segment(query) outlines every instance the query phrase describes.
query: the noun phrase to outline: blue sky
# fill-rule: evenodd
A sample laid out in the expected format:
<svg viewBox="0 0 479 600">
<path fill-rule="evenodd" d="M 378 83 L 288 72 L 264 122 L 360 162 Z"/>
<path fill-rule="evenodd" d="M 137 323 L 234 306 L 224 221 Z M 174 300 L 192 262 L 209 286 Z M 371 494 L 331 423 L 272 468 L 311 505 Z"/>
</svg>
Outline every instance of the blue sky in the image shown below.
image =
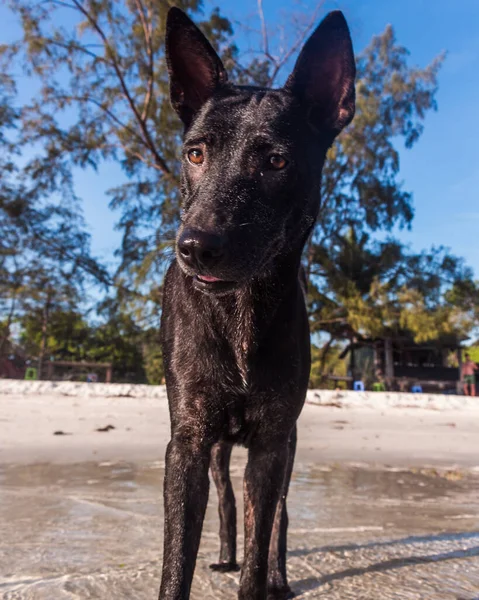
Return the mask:
<svg viewBox="0 0 479 600">
<path fill-rule="evenodd" d="M 398 42 L 410 49 L 410 64 L 424 66 L 443 51 L 447 51 L 447 58 L 439 75 L 438 112 L 427 114 L 424 134 L 412 150 L 401 150 L 401 178 L 406 189 L 413 192 L 416 215 L 411 232 L 400 231 L 398 236 L 417 250 L 434 245 L 447 245 L 456 255 L 463 256 L 479 277 L 479 120 L 477 113 L 479 91 L 479 0 L 402 0 L 398 2 L 382 0 L 345 0 L 326 2 L 320 15 L 333 8 L 341 8 L 349 21 L 356 52 L 363 49 L 374 34 L 381 33 L 389 22 L 394 26 Z M 113 229 L 118 216 L 109 210 L 105 191 L 124 177 L 116 165 L 109 164 L 102 167 L 98 174 L 87 171 L 76 173 L 77 192 L 84 200 L 85 217 L 92 234 L 93 252 L 110 261 L 121 235 Z M 316 3 L 291 0 L 263 0 L 265 12 L 273 35 L 279 31 L 275 28 L 285 11 L 302 10 L 306 16 L 311 13 Z M 251 0 L 240 2 L 227 0 L 220 3 L 222 12 L 237 21 L 251 23 L 257 3 Z M 12 18 L 2 3 L 0 9 L 0 42 L 11 40 L 18 31 Z M 218 4 L 207 0 L 207 9 Z"/>
</svg>

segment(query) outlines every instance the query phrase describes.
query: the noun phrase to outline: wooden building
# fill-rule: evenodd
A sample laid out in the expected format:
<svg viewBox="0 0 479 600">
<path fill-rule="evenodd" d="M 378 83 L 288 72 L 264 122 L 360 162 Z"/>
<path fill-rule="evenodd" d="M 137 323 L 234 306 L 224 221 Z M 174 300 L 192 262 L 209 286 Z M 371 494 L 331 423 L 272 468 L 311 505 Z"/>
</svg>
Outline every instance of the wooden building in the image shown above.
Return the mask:
<svg viewBox="0 0 479 600">
<path fill-rule="evenodd" d="M 112 377 L 113 367 L 112 363 L 81 362 L 63 361 L 51 361 L 47 363 L 47 371 L 46 380 L 70 380 L 74 381 L 78 379 L 80 375 L 88 381 L 91 375 L 95 375 L 95 379 L 90 379 L 93 381 L 103 381 L 106 383 L 112 383 Z M 99 377 L 97 371 L 104 373 L 104 377 Z"/>
<path fill-rule="evenodd" d="M 392 337 L 364 340 L 354 340 L 345 350 L 341 356 L 349 358 L 348 381 L 362 380 L 368 389 L 376 382 L 383 382 L 387 390 L 409 391 L 415 386 L 420 386 L 424 392 L 454 393 L 462 393 L 461 374 L 461 340 L 454 336 L 446 336 L 440 339 L 423 343 L 415 343 L 410 335 L 399 335 Z"/>
</svg>

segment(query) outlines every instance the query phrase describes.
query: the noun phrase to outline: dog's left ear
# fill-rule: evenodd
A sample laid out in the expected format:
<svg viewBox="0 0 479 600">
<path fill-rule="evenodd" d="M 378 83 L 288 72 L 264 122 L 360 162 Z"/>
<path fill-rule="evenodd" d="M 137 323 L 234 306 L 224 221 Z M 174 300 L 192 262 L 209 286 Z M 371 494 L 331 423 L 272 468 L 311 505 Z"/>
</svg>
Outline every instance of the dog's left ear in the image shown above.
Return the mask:
<svg viewBox="0 0 479 600">
<path fill-rule="evenodd" d="M 330 130 L 335 136 L 352 120 L 355 110 L 355 89 L 354 84 L 356 71 L 354 54 L 348 26 L 341 11 L 333 11 L 327 15 L 307 41 L 299 56 L 294 69 L 287 81 L 285 87 L 298 97 L 309 109 L 310 122 L 318 130 Z"/>
<path fill-rule="evenodd" d="M 190 124 L 194 115 L 211 96 L 217 88 L 227 82 L 227 74 L 219 57 L 203 34 L 184 12 L 174 6 L 168 12 L 166 28 L 166 58 L 170 81 L 170 94 L 172 105 L 186 126 Z"/>
</svg>

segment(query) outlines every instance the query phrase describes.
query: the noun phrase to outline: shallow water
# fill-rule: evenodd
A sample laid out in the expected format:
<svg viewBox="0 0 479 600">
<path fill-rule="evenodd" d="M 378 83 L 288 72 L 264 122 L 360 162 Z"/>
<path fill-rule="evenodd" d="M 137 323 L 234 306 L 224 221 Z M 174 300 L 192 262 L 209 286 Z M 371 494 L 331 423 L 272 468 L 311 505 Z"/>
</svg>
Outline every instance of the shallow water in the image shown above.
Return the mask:
<svg viewBox="0 0 479 600">
<path fill-rule="evenodd" d="M 391 600 L 395 599 L 448 600 L 479 600 L 479 480 L 476 474 L 453 472 L 385 470 L 297 465 L 290 492 L 289 572 L 291 584 L 299 598 Z M 4 599 L 54 600 L 73 599 L 156 600 L 160 576 L 162 541 L 162 464 L 101 463 L 72 465 L 4 466 L 0 468 L 0 597 Z M 239 574 L 224 575 L 208 571 L 208 565 L 218 557 L 216 498 L 212 487 L 191 599 L 235 599 Z M 241 493 L 242 462 L 235 461 L 232 471 L 240 515 L 242 510 Z"/>
</svg>

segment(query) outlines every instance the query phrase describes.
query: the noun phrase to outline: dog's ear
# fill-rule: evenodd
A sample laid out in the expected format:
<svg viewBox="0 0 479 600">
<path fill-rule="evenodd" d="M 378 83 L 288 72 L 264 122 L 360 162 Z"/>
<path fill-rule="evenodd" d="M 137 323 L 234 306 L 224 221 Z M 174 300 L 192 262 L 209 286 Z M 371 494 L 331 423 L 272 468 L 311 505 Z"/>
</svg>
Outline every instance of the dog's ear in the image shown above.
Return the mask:
<svg viewBox="0 0 479 600">
<path fill-rule="evenodd" d="M 227 82 L 227 74 L 220 59 L 208 41 L 202 33 L 184 12 L 174 6 L 168 12 L 166 28 L 166 58 L 170 81 L 170 94 L 172 105 L 186 126 L 189 125 L 194 115 L 211 96 L 217 88 Z"/>
<path fill-rule="evenodd" d="M 310 122 L 317 130 L 330 129 L 335 136 L 352 120 L 355 110 L 355 89 L 354 84 L 356 71 L 354 54 L 348 26 L 341 11 L 333 11 L 327 15 L 307 41 L 300 54 L 293 71 L 286 83 L 285 87 L 298 97 L 309 109 Z"/>
</svg>

